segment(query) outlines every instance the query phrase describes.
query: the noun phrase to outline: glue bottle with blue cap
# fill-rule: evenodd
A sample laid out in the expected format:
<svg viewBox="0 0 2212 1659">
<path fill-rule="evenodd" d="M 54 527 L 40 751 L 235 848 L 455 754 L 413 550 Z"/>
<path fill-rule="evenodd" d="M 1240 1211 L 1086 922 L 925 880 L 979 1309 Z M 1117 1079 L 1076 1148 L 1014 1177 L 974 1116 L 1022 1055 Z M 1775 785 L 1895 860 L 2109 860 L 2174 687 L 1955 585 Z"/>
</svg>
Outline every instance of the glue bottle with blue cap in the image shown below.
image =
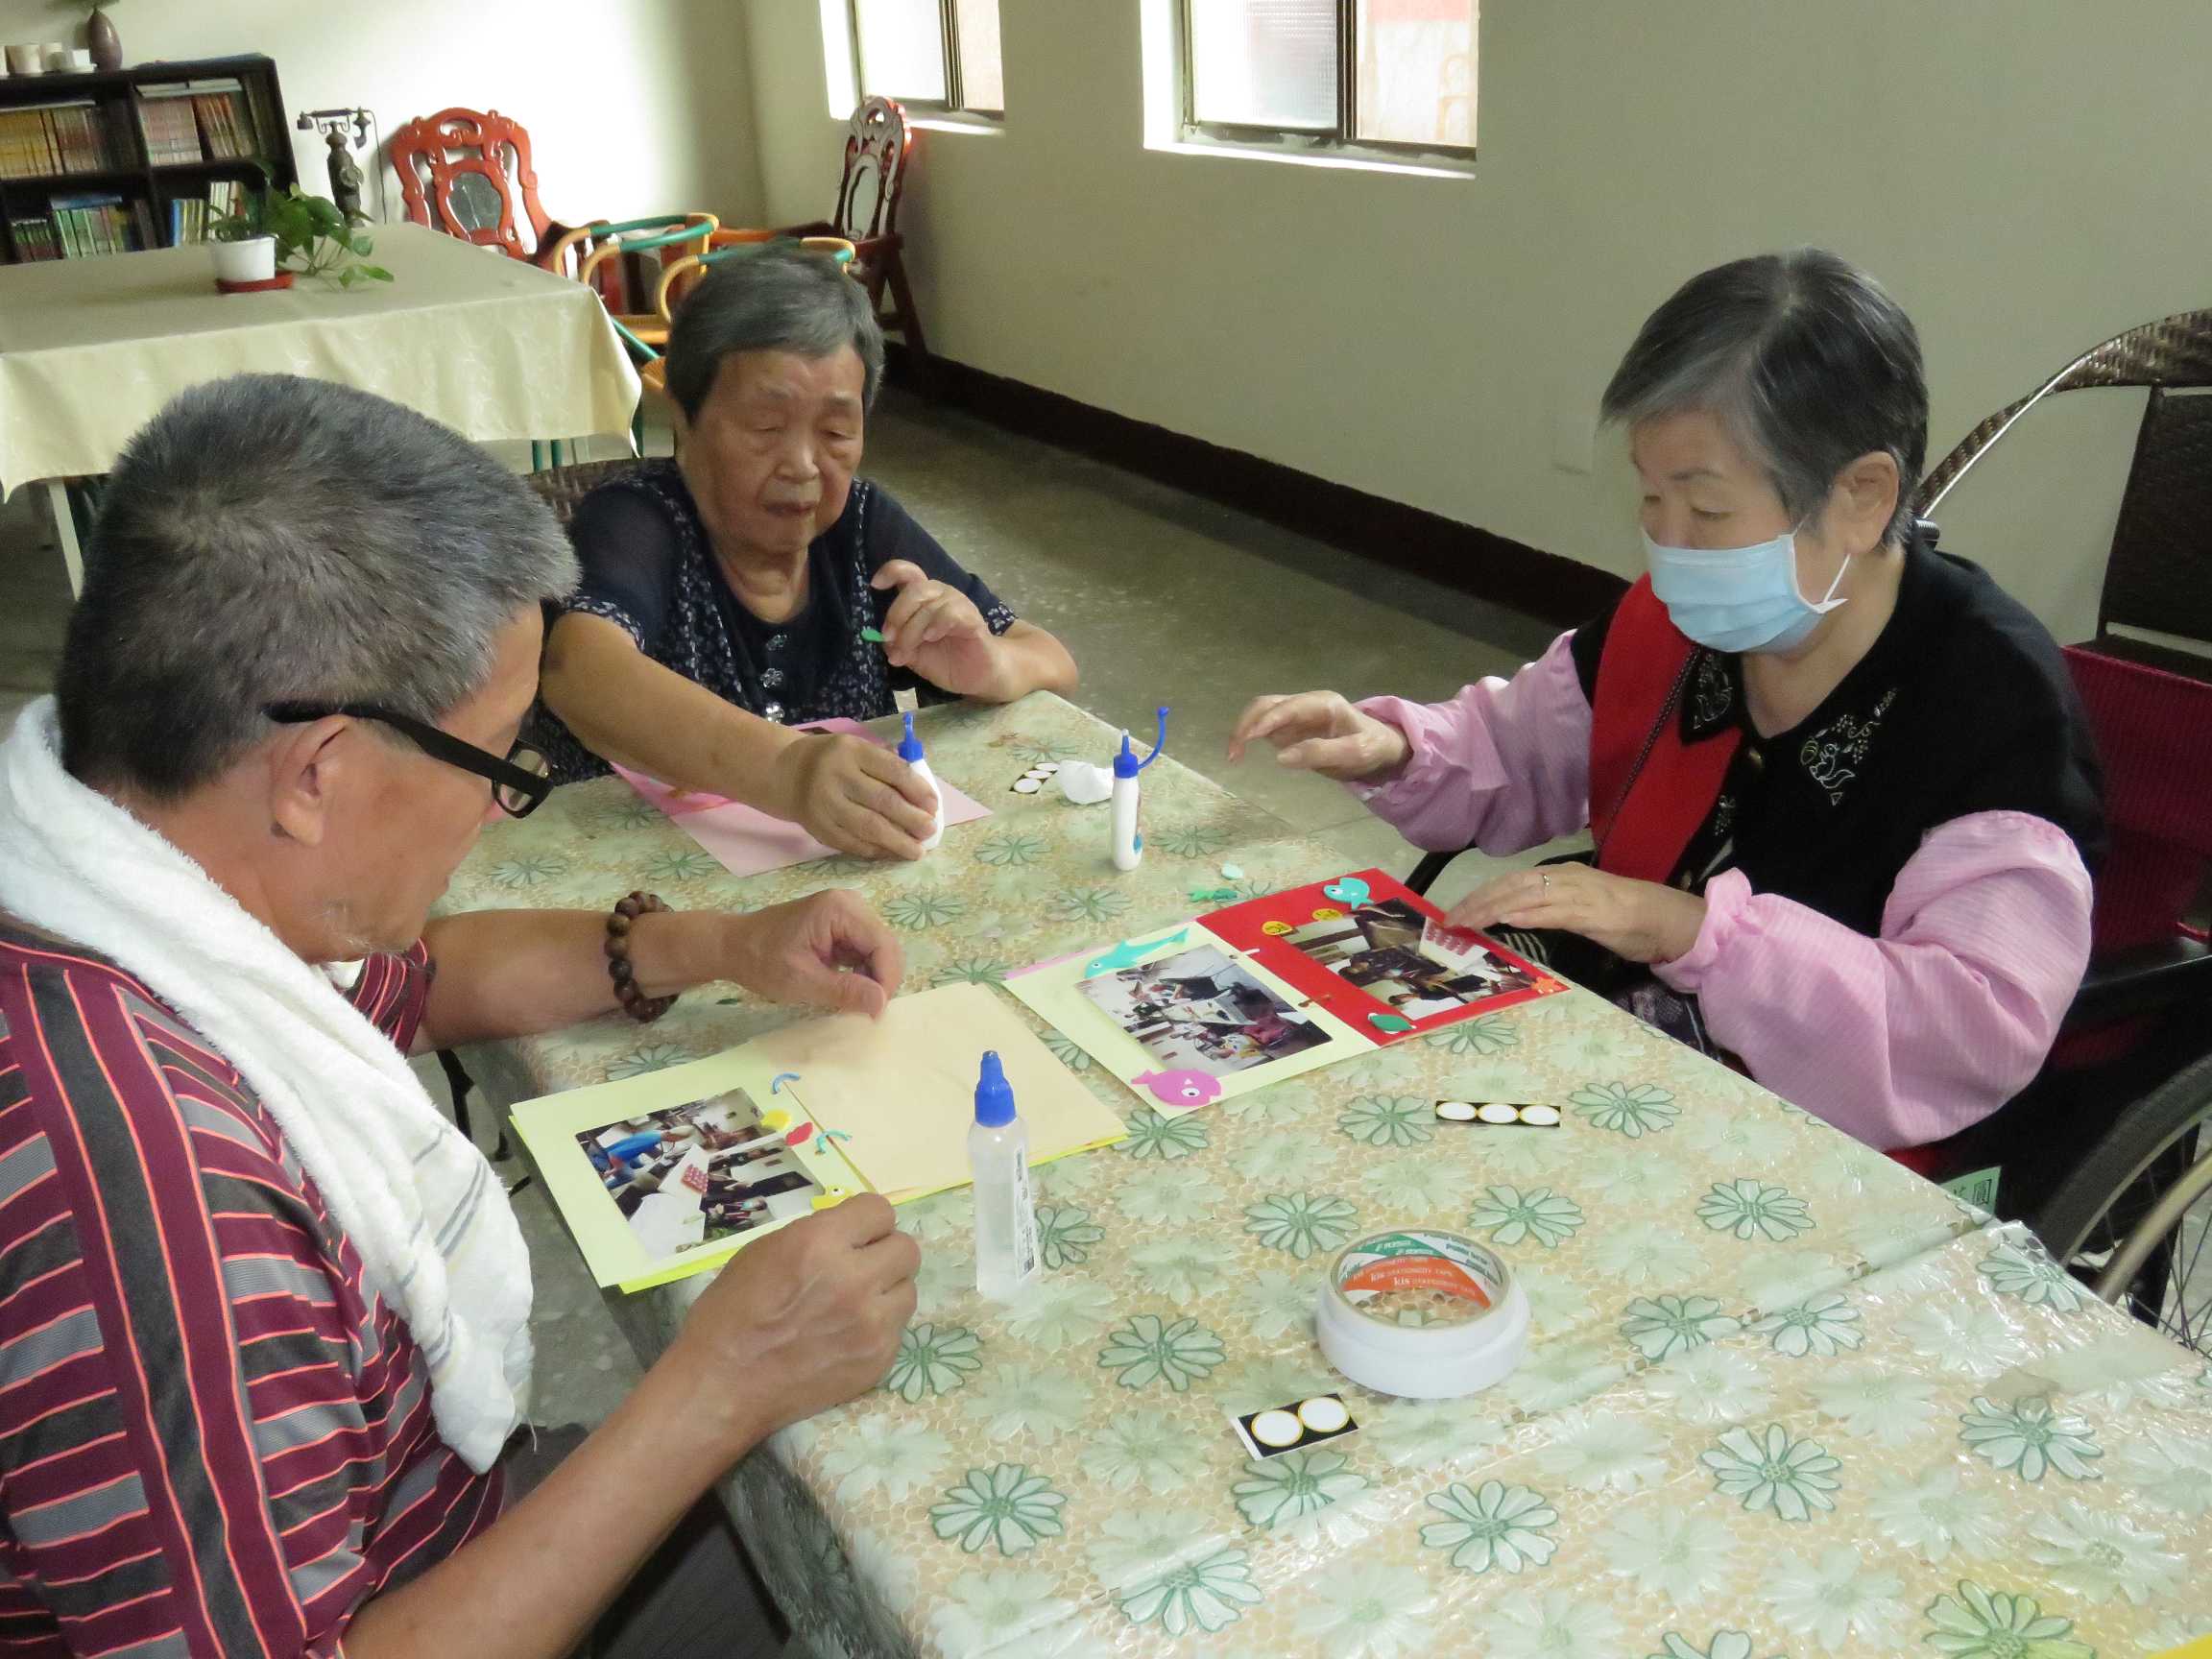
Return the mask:
<svg viewBox="0 0 2212 1659">
<path fill-rule="evenodd" d="M 1164 706 L 1158 709 L 1158 723 L 1154 749 L 1141 763 L 1132 752 L 1130 733 L 1125 729 L 1121 733 L 1119 751 L 1113 759 L 1112 820 L 1112 861 L 1118 871 L 1134 871 L 1141 861 L 1142 843 L 1139 829 L 1140 773 L 1160 757 L 1165 746 L 1166 724 L 1169 709 Z"/>
<path fill-rule="evenodd" d="M 922 745 L 914 730 L 914 712 L 908 711 L 903 714 L 903 733 L 898 751 L 900 757 L 929 785 L 935 802 L 933 829 L 921 844 L 925 852 L 933 850 L 941 843 L 946 826 L 945 805 L 942 791 L 936 783 Z"/>
<path fill-rule="evenodd" d="M 977 1291 L 989 1300 L 1009 1301 L 1036 1277 L 1040 1260 L 1034 1203 L 1029 1178 L 1026 1130 L 1017 1116 L 1013 1093 L 997 1051 L 984 1051 L 974 1097 L 974 1119 L 968 1140 L 974 1192 Z"/>
</svg>

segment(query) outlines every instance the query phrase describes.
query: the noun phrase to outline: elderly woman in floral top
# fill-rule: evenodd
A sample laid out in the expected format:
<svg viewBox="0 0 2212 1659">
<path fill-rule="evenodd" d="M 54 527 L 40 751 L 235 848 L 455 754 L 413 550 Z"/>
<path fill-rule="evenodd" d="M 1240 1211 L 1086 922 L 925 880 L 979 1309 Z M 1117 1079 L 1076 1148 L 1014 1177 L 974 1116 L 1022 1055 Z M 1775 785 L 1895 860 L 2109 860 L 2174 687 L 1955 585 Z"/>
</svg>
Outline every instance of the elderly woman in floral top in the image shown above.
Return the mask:
<svg viewBox="0 0 2212 1659">
<path fill-rule="evenodd" d="M 725 795 L 799 823 L 829 846 L 862 855 L 918 858 L 932 823 L 932 793 L 896 755 L 859 738 L 797 733 L 792 726 L 833 717 L 867 719 L 892 712 L 895 690 L 1007 702 L 1035 689 L 1071 690 L 1076 666 L 1054 636 L 1026 622 L 954 560 L 881 488 L 854 476 L 883 361 L 883 342 L 864 293 L 827 256 L 774 245 L 710 274 L 682 305 L 668 348 L 668 387 L 676 407 L 679 456 L 605 486 L 581 503 L 572 525 L 584 578 L 548 633 L 541 695 L 553 717 L 538 733 L 564 781 L 604 771 L 602 756 L 687 789 Z"/>
</svg>

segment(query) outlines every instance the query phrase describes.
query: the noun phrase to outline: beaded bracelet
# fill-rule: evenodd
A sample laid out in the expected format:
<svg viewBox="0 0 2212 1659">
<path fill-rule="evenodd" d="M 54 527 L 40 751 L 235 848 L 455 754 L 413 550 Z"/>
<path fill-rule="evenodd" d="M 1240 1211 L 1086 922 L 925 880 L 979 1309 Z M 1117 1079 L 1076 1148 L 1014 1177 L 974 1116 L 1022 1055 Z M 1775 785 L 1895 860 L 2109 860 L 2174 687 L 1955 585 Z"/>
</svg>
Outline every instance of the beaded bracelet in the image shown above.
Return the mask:
<svg viewBox="0 0 2212 1659">
<path fill-rule="evenodd" d="M 607 920 L 604 949 L 616 996 L 624 1012 L 640 1024 L 655 1022 L 677 1002 L 675 994 L 657 998 L 646 996 L 637 981 L 630 954 L 630 935 L 635 921 L 643 914 L 669 913 L 671 908 L 658 896 L 634 890 L 614 905 Z"/>
</svg>

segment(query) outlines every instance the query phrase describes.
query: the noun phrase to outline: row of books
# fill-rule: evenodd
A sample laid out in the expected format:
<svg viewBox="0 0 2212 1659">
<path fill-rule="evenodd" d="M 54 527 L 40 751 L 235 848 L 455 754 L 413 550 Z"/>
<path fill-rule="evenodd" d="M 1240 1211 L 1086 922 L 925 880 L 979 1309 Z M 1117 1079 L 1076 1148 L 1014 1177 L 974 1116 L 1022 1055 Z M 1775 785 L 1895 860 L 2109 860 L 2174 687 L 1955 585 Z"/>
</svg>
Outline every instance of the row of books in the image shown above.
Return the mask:
<svg viewBox="0 0 2212 1659">
<path fill-rule="evenodd" d="M 191 83 L 141 88 L 139 110 L 151 161 L 156 166 L 253 156 L 258 151 L 251 117 L 243 104 L 243 87 L 236 82 Z"/>
<path fill-rule="evenodd" d="M 20 258 L 31 261 L 84 257 L 128 252 L 154 246 L 152 218 L 145 202 L 126 204 L 119 195 L 92 194 L 51 198 L 48 215 L 12 220 L 10 225 Z"/>
<path fill-rule="evenodd" d="M 50 177 L 71 173 L 128 168 L 135 164 L 132 145 L 120 109 L 84 100 L 0 111 L 0 178 L 15 179 Z"/>
<path fill-rule="evenodd" d="M 209 183 L 207 198 L 177 197 L 169 204 L 169 246 L 201 245 L 207 241 L 209 226 L 234 214 L 243 199 L 243 186 L 235 181 L 220 180 Z"/>
</svg>

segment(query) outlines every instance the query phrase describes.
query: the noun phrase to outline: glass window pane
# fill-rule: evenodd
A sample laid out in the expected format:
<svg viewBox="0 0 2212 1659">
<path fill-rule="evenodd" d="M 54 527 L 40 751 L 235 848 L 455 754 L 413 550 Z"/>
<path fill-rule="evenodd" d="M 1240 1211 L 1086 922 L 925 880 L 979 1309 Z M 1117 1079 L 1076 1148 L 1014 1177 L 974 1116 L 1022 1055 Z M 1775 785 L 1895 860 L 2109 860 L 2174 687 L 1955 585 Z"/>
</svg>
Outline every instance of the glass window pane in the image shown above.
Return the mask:
<svg viewBox="0 0 2212 1659">
<path fill-rule="evenodd" d="M 998 0 L 954 0 L 964 107 L 974 110 L 1002 113 L 1004 109 Z"/>
<path fill-rule="evenodd" d="M 942 27 L 938 0 L 854 0 L 863 93 L 942 103 L 946 95 Z"/>
<path fill-rule="evenodd" d="M 1199 122 L 1334 132 L 1336 125 L 1336 0 L 1187 0 L 1189 12 L 1192 118 Z"/>
<path fill-rule="evenodd" d="M 1358 138 L 1471 148 L 1475 142 L 1479 0 L 1358 0 L 1357 53 Z"/>
</svg>

